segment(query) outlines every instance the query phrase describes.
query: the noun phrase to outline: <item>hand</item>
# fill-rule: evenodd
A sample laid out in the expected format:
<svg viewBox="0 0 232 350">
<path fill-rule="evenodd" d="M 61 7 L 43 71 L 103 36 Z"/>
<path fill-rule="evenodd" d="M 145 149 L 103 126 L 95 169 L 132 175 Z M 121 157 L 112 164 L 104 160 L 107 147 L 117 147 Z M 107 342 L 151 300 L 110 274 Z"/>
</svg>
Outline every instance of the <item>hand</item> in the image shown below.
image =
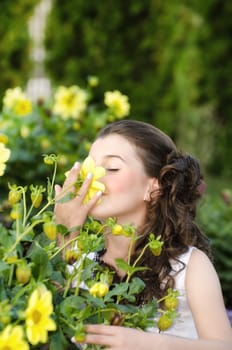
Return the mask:
<svg viewBox="0 0 232 350">
<path fill-rule="evenodd" d="M 117 326 L 113 326 L 103 325 L 98 324 L 96 325 L 87 325 L 85 329 L 86 329 L 86 337 L 84 343 L 88 344 L 92 344 L 106 346 L 106 350 L 150 350 L 154 343 L 154 334 L 135 329 Z"/>
<path fill-rule="evenodd" d="M 76 163 L 70 171 L 62 187 L 58 185 L 55 186 L 55 196 L 56 202 L 54 210 L 55 214 L 56 223 L 61 224 L 65 226 L 69 229 L 82 226 L 84 223 L 90 210 L 95 206 L 101 195 L 101 192 L 97 193 L 86 205 L 82 203 L 85 196 L 87 192 L 91 182 L 91 176 L 87 177 L 80 189 L 77 195 L 68 201 L 62 203 L 58 203 L 58 200 L 62 198 L 69 193 L 74 193 L 75 189 L 75 184 L 77 180 L 80 169 L 80 163 Z M 77 232 L 70 234 L 68 239 L 74 238 Z"/>
</svg>

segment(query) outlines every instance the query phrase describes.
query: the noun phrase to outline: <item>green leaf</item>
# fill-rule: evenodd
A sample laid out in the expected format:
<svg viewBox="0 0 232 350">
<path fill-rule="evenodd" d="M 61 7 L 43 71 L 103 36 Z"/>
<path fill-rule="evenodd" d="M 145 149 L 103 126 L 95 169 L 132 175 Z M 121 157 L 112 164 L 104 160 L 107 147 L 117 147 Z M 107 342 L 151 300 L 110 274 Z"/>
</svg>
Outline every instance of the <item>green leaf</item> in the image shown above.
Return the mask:
<svg viewBox="0 0 232 350">
<path fill-rule="evenodd" d="M 31 260 L 34 264 L 32 269 L 34 277 L 38 279 L 42 280 L 51 275 L 53 270 L 46 251 L 41 247 L 37 241 L 35 241 L 30 248 L 28 252 L 27 257 L 31 259 Z"/>
<path fill-rule="evenodd" d="M 116 265 L 119 269 L 124 271 L 128 273 L 129 274 L 131 274 L 133 272 L 134 268 L 125 261 L 122 259 L 116 258 L 115 261 Z"/>
<path fill-rule="evenodd" d="M 129 285 L 127 282 L 123 282 L 119 284 L 116 284 L 113 289 L 109 291 L 104 298 L 104 301 L 108 301 L 110 300 L 112 296 L 127 296 L 127 293 Z"/>
<path fill-rule="evenodd" d="M 1 240 L 0 245 L 6 249 L 4 250 L 9 250 L 12 246 L 14 243 L 16 239 L 16 232 L 13 230 L 9 230 L 9 233 L 1 224 L 0 227 L 0 234 Z"/>
<path fill-rule="evenodd" d="M 4 273 L 9 271 L 10 270 L 10 266 L 6 263 L 2 261 L 0 261 L 0 275 L 1 277 Z"/>
<path fill-rule="evenodd" d="M 50 343 L 49 350 L 66 350 L 67 348 L 70 349 L 68 345 L 68 343 L 61 329 L 58 329 L 58 331 L 52 334 L 51 335 L 50 339 L 51 339 Z"/>
<path fill-rule="evenodd" d="M 127 293 L 132 294 L 137 294 L 139 293 L 144 289 L 145 285 L 145 284 L 140 278 L 134 277 L 131 281 L 129 287 L 129 292 Z"/>
<path fill-rule="evenodd" d="M 85 308 L 85 303 L 84 298 L 83 298 L 80 296 L 69 296 L 64 299 L 60 305 L 60 310 L 63 315 L 68 316 L 77 310 L 79 310 L 83 309 L 84 306 Z"/>
</svg>

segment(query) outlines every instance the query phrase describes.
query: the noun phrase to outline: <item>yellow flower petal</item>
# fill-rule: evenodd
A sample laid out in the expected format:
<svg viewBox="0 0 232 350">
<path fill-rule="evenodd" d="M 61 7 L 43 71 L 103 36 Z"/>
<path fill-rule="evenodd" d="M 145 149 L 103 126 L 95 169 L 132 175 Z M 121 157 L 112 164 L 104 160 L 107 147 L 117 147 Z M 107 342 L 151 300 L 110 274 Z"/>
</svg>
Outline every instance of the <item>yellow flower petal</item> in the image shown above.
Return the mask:
<svg viewBox="0 0 232 350">
<path fill-rule="evenodd" d="M 97 180 L 103 177 L 104 175 L 105 177 L 105 169 L 102 167 L 95 167 L 93 173 L 93 179 L 96 180 Z"/>
<path fill-rule="evenodd" d="M 102 183 L 97 181 L 93 181 L 91 185 L 91 190 L 93 190 L 95 192 L 100 191 L 104 192 L 105 190 L 105 185 Z"/>
<path fill-rule="evenodd" d="M 89 156 L 84 160 L 84 161 L 81 167 L 80 174 L 80 175 L 82 179 L 83 180 L 84 180 L 89 172 L 93 173 L 94 172 L 95 164 L 93 159 Z"/>
</svg>

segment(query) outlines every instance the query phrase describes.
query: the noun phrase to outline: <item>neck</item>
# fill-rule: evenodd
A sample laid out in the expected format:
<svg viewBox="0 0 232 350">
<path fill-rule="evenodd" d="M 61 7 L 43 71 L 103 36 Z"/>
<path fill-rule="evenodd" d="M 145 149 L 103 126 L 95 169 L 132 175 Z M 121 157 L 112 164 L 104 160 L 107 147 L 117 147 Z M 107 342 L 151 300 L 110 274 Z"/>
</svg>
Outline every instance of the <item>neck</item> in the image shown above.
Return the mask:
<svg viewBox="0 0 232 350">
<path fill-rule="evenodd" d="M 128 259 L 128 255 L 130 247 L 131 238 L 129 237 L 120 236 L 116 236 L 112 234 L 107 234 L 106 237 L 106 251 L 104 255 L 102 256 L 102 260 L 106 263 L 112 266 L 117 272 L 119 276 L 123 277 L 126 273 L 123 271 L 119 271 L 116 265 L 115 260 L 117 258 L 127 261 Z"/>
</svg>

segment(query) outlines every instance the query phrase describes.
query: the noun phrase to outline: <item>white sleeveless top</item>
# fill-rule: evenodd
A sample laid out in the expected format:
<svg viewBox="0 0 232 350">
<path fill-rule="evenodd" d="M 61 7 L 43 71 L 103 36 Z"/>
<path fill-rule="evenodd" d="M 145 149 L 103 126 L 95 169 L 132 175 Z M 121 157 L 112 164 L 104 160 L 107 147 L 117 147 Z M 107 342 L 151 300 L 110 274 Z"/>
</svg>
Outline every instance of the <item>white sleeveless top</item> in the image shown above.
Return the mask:
<svg viewBox="0 0 232 350">
<path fill-rule="evenodd" d="M 181 271 L 174 277 L 175 281 L 175 290 L 178 290 L 179 294 L 178 298 L 179 302 L 177 310 L 178 315 L 173 324 L 168 330 L 161 333 L 192 339 L 197 339 L 198 335 L 194 321 L 193 316 L 187 301 L 185 286 L 185 277 L 192 251 L 197 248 L 190 247 L 188 251 L 180 256 L 179 260 L 185 264 L 185 268 Z M 183 265 L 179 262 L 173 261 L 171 263 L 174 273 L 182 269 Z M 158 332 L 157 328 L 153 327 L 148 329 L 149 332 Z"/>
</svg>

